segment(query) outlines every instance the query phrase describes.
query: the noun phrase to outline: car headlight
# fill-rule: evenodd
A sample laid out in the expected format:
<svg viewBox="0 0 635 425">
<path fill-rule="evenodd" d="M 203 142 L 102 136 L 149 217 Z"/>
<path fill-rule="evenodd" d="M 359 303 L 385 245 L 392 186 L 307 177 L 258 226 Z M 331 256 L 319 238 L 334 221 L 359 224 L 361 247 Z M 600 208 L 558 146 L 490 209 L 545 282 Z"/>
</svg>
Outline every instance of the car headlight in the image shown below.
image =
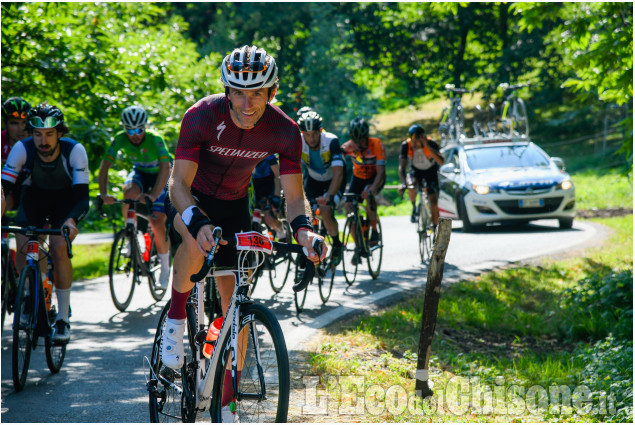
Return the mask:
<svg viewBox="0 0 635 425">
<path fill-rule="evenodd" d="M 560 183 L 557 186 L 558 189 L 567 190 L 571 189 L 573 186 L 573 184 L 571 180 L 565 180 Z"/>
<path fill-rule="evenodd" d="M 484 195 L 490 193 L 490 186 L 480 185 L 473 184 L 472 187 L 475 192 L 480 195 Z"/>
</svg>

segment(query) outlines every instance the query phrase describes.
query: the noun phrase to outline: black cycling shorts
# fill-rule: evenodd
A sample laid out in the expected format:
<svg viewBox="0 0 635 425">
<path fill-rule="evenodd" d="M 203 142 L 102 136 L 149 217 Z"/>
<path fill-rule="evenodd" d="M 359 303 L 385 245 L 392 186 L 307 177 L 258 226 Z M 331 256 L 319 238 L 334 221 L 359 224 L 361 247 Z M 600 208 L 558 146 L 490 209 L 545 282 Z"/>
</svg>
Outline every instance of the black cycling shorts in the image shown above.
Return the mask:
<svg viewBox="0 0 635 425">
<path fill-rule="evenodd" d="M 410 187 L 419 187 L 424 179 L 426 182 L 426 190 L 427 194 L 439 194 L 439 183 L 437 167 L 432 167 L 426 170 L 421 170 L 414 168 L 408 173 L 407 178 L 407 185 Z"/>
<path fill-rule="evenodd" d="M 249 211 L 249 206 L 248 197 L 236 200 L 222 200 L 203 194 L 192 188 L 192 194 L 196 201 L 198 207 L 207 214 L 214 226 L 221 226 L 223 233 L 223 237 L 233 237 L 235 233 L 250 231 L 252 218 Z M 233 247 L 225 246 L 221 246 L 215 255 L 214 264 L 218 267 L 233 269 L 237 269 L 237 250 Z M 170 229 L 170 238 L 179 234 L 174 229 L 174 221 L 177 211 L 169 200 L 169 195 L 166 199 L 167 224 Z"/>
<path fill-rule="evenodd" d="M 37 189 L 30 186 L 23 186 L 22 190 L 22 194 L 15 222 L 17 226 L 34 226 L 38 228 L 43 228 L 48 218 L 50 227 L 54 229 L 60 228 L 69 217 L 75 201 L 72 188 L 57 190 L 49 190 Z"/>
<path fill-rule="evenodd" d="M 262 178 L 252 179 L 254 190 L 254 198 L 256 202 L 260 209 L 266 209 L 268 206 L 268 199 L 274 195 L 275 185 L 275 177 L 273 174 Z"/>
<path fill-rule="evenodd" d="M 347 192 L 354 193 L 360 195 L 363 191 L 366 186 L 372 185 L 376 177 L 374 177 L 367 179 L 363 179 L 353 176 L 348 187 Z M 385 182 L 385 178 L 381 183 L 379 189 L 378 187 L 377 194 L 383 189 Z"/>
<path fill-rule="evenodd" d="M 313 179 L 307 175 L 304 179 L 303 185 L 304 189 L 305 195 L 311 206 L 316 203 L 315 199 L 327 193 L 331 183 L 331 180 L 325 181 L 320 181 Z"/>
</svg>

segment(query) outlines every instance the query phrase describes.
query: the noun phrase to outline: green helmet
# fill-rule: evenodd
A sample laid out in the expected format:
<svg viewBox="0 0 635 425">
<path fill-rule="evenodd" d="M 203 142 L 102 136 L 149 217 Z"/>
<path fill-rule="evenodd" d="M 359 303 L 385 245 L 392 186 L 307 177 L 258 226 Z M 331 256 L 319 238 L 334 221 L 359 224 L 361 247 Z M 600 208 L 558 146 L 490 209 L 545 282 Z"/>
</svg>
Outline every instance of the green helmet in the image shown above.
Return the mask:
<svg viewBox="0 0 635 425">
<path fill-rule="evenodd" d="M 21 97 L 12 97 L 3 103 L 2 108 L 2 115 L 3 119 L 14 118 L 22 119 L 26 119 L 28 113 L 31 108 L 30 104 Z"/>
</svg>

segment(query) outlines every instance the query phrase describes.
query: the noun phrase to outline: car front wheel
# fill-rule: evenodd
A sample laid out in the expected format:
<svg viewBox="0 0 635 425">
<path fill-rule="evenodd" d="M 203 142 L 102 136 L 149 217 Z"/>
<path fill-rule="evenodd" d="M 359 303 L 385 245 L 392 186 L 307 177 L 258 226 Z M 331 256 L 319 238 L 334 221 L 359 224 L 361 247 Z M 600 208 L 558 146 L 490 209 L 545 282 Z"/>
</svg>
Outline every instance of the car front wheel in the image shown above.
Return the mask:
<svg viewBox="0 0 635 425">
<path fill-rule="evenodd" d="M 477 227 L 471 223 L 468 216 L 467 211 L 465 204 L 464 198 L 460 197 L 458 201 L 459 212 L 459 216 L 463 224 L 463 232 L 466 233 L 473 232 Z"/>
<path fill-rule="evenodd" d="M 558 220 L 559 222 L 559 228 L 562 229 L 571 229 L 573 224 L 573 218 L 562 218 Z"/>
</svg>

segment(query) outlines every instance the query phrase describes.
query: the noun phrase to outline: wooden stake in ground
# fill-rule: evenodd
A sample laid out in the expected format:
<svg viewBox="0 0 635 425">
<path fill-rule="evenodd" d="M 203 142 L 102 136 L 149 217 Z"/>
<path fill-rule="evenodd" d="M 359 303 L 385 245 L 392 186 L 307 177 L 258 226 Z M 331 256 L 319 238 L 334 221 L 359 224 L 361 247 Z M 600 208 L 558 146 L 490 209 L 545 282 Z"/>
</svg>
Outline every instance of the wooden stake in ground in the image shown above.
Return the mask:
<svg viewBox="0 0 635 425">
<path fill-rule="evenodd" d="M 416 392 L 417 396 L 424 398 L 432 396 L 433 392 L 430 388 L 428 382 L 429 375 L 428 370 L 430 358 L 430 351 L 437 320 L 438 306 L 445 259 L 452 229 L 452 220 L 447 218 L 440 218 L 437 230 L 437 236 L 430 262 L 429 264 L 425 294 L 418 354 L 417 370 L 415 375 L 416 383 Z"/>
</svg>

